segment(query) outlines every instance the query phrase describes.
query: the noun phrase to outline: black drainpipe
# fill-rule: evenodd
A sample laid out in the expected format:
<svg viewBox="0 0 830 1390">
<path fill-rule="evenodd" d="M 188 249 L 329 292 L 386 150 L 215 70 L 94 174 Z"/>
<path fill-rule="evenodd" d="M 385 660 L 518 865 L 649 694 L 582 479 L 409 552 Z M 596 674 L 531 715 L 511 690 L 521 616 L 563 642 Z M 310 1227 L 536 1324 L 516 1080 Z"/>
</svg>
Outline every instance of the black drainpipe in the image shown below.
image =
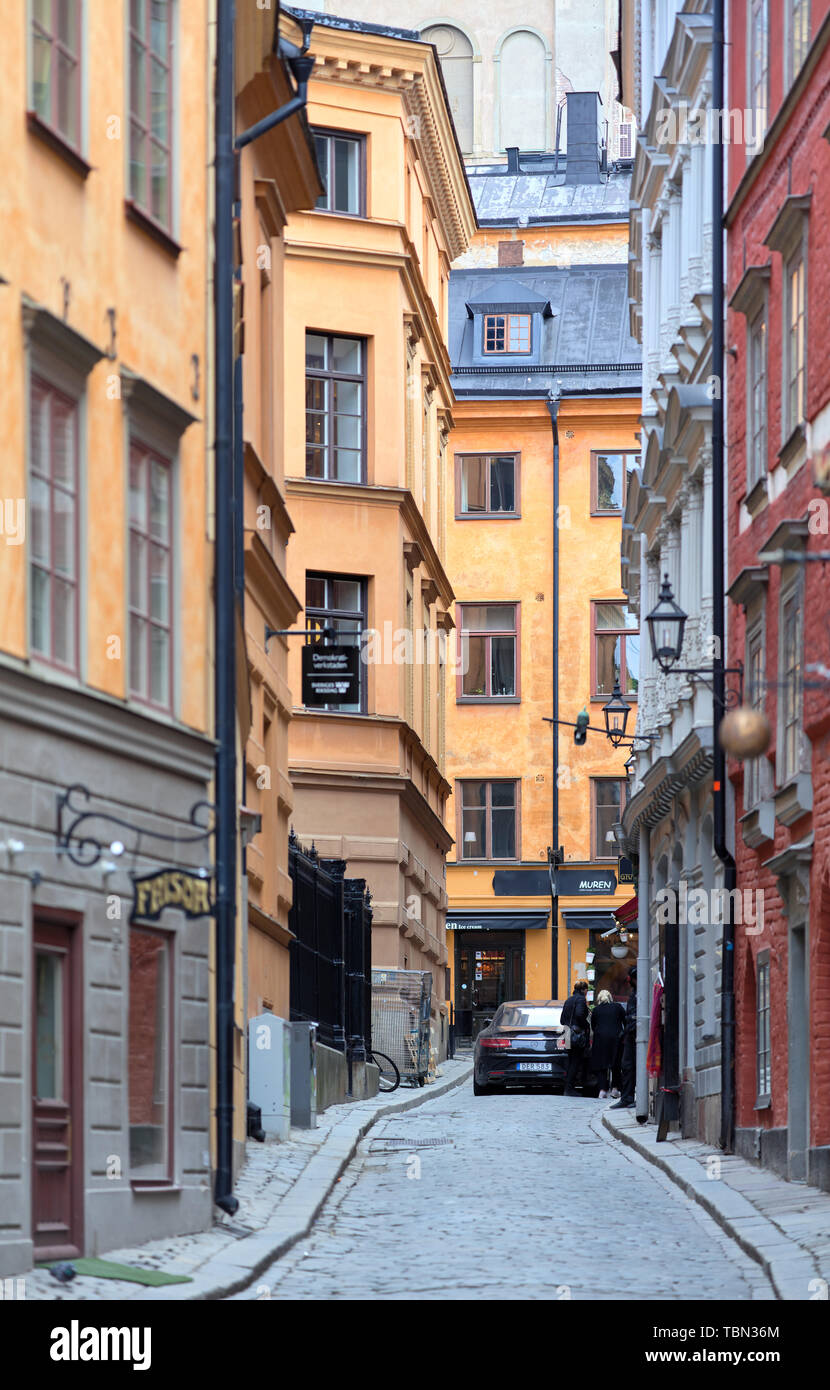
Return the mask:
<svg viewBox="0 0 830 1390">
<path fill-rule="evenodd" d="M 714 850 L 723 865 L 725 890 L 729 894 L 722 933 L 721 992 L 721 1121 L 720 1146 L 729 1153 L 734 1145 L 734 1067 L 735 1043 L 734 948 L 734 915 L 732 893 L 737 883 L 736 865 L 726 841 L 726 756 L 719 739 L 719 726 L 724 713 L 726 652 L 725 646 L 724 461 L 724 374 L 723 133 L 720 129 L 713 143 L 713 264 L 712 374 L 718 389 L 712 408 L 713 472 L 712 476 L 713 564 L 713 633 L 715 644 L 713 691 L 714 766 L 713 770 Z M 724 0 L 713 0 L 712 102 L 715 112 L 724 111 Z"/>
<path fill-rule="evenodd" d="M 236 913 L 236 808 L 235 611 L 236 603 L 234 561 L 236 530 L 233 439 L 234 416 L 233 302 L 234 106 L 234 0 L 218 0 L 217 13 L 215 196 L 215 558 L 214 591 L 215 626 L 216 816 L 215 853 L 216 860 L 215 937 L 216 1003 L 216 1146 L 215 1203 L 232 1216 L 239 1206 L 233 1191 L 233 1094 L 234 972 Z"/>
<path fill-rule="evenodd" d="M 552 853 L 558 857 L 559 843 L 558 773 L 559 767 L 558 732 L 559 704 L 559 666 L 558 633 L 560 600 L 559 587 L 559 445 L 558 412 L 561 398 L 551 392 L 546 401 L 551 420 L 553 441 L 553 594 L 552 645 L 552 812 Z M 558 875 L 554 867 L 551 877 L 551 999 L 559 998 L 558 948 Z"/>
</svg>

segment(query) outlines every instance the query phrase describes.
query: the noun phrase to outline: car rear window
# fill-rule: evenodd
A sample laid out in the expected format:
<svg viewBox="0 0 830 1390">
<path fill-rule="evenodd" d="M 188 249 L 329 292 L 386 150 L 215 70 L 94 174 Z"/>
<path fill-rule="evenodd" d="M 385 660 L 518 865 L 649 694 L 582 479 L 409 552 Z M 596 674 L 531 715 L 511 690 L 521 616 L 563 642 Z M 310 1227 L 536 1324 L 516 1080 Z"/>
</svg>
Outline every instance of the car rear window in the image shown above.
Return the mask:
<svg viewBox="0 0 830 1390">
<path fill-rule="evenodd" d="M 498 1026 L 510 1028 L 531 1027 L 542 1028 L 560 1026 L 561 1007 L 517 1008 L 504 1008 L 498 1020 Z"/>
</svg>

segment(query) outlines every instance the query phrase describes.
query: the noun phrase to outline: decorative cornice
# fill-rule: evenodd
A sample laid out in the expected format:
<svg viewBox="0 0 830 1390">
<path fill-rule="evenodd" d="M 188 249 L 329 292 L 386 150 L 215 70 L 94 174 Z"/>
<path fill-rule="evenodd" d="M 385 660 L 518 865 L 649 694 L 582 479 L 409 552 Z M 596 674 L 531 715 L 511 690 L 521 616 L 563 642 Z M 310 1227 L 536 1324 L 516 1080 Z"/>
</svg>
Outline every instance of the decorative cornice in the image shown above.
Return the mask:
<svg viewBox="0 0 830 1390">
<path fill-rule="evenodd" d="M 407 120 L 408 136 L 417 152 L 426 174 L 432 202 L 452 261 L 467 250 L 477 225 L 473 202 L 432 47 L 404 39 L 358 31 L 327 29 L 323 14 L 313 32 L 317 61 L 311 81 L 335 82 L 400 93 Z"/>
<path fill-rule="evenodd" d="M 767 589 L 769 578 L 769 572 L 766 566 L 757 565 L 744 567 L 739 573 L 727 590 L 727 596 L 736 604 L 745 609 L 765 594 Z"/>
<path fill-rule="evenodd" d="M 27 344 L 34 344 L 53 353 L 83 377 L 87 376 L 95 365 L 105 356 L 104 351 L 42 305 L 23 294 L 21 299 L 24 334 Z"/>
<path fill-rule="evenodd" d="M 768 264 L 763 266 L 749 266 L 744 273 L 734 293 L 729 301 L 730 308 L 747 317 L 754 317 L 763 305 L 768 294 L 772 267 Z"/>
<path fill-rule="evenodd" d="M 771 250 L 786 256 L 796 247 L 803 237 L 807 218 L 809 214 L 812 194 L 808 192 L 801 195 L 792 195 L 786 198 L 764 239 L 764 243 Z"/>
<path fill-rule="evenodd" d="M 120 374 L 122 398 L 127 402 L 130 411 L 137 409 L 145 412 L 150 418 L 166 427 L 178 439 L 190 425 L 197 422 L 198 418 L 128 367 L 122 366 Z"/>
</svg>

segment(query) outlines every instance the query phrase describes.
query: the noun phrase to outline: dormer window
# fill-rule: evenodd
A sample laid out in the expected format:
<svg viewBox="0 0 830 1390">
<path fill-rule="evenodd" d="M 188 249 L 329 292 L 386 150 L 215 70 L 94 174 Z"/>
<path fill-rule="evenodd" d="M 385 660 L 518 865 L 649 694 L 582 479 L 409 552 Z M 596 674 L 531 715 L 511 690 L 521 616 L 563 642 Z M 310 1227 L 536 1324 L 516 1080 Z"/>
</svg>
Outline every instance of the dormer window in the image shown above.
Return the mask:
<svg viewBox="0 0 830 1390">
<path fill-rule="evenodd" d="M 529 354 L 531 350 L 531 316 L 527 314 L 489 314 L 484 316 L 484 353 L 491 354 L 522 353 Z"/>
</svg>

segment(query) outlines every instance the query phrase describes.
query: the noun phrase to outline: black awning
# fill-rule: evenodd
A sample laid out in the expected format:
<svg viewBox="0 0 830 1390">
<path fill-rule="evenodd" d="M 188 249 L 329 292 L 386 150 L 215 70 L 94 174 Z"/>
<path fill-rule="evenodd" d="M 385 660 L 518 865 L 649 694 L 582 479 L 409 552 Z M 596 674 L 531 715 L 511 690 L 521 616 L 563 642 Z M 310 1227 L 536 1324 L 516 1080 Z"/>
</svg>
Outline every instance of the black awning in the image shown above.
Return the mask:
<svg viewBox="0 0 830 1390">
<path fill-rule="evenodd" d="M 563 915 L 567 927 L 574 930 L 608 931 L 617 929 L 618 925 L 614 916 L 611 912 L 594 914 L 578 911 L 563 910 Z"/>
<path fill-rule="evenodd" d="M 446 921 L 446 930 L 495 930 L 499 931 L 510 930 L 543 929 L 548 926 L 549 913 L 517 912 L 513 913 L 485 911 L 480 912 L 466 911 L 448 911 Z"/>
</svg>

